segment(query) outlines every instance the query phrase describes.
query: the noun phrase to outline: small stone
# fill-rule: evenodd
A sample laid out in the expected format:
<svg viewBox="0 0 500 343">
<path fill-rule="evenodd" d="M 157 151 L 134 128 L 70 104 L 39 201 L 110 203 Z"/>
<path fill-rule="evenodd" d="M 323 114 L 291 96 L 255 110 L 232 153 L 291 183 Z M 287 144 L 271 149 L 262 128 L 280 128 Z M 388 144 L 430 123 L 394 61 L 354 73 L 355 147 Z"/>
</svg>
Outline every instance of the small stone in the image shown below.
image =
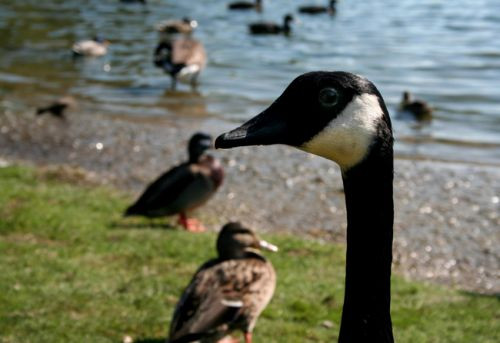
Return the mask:
<svg viewBox="0 0 500 343">
<path fill-rule="evenodd" d="M 330 329 L 334 327 L 334 323 L 332 321 L 328 320 L 324 320 L 321 324 L 324 328 Z"/>
</svg>

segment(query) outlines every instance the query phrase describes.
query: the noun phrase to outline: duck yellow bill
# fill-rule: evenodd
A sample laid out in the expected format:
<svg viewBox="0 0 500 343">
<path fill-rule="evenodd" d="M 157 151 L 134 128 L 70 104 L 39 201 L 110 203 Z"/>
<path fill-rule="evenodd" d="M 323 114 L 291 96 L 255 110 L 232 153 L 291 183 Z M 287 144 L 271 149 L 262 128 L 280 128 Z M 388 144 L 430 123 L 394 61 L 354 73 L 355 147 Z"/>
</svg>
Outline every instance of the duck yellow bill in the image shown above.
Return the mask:
<svg viewBox="0 0 500 343">
<path fill-rule="evenodd" d="M 278 251 L 278 247 L 266 241 L 262 240 L 260 240 L 259 243 L 260 248 L 274 252 L 276 252 Z"/>
</svg>

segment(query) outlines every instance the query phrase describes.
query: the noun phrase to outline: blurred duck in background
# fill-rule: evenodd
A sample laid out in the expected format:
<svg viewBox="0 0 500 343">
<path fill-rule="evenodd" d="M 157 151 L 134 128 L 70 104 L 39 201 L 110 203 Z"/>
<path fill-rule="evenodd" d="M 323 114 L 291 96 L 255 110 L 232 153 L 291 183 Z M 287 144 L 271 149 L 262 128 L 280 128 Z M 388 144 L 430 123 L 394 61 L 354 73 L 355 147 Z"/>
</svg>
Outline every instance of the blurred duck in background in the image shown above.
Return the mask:
<svg viewBox="0 0 500 343">
<path fill-rule="evenodd" d="M 326 13 L 333 14 L 337 11 L 336 10 L 335 6 L 337 2 L 336 0 L 329 0 L 328 6 L 314 5 L 307 5 L 299 7 L 298 11 L 301 13 L 306 14 L 321 14 Z"/>
<path fill-rule="evenodd" d="M 160 36 L 160 40 L 165 40 L 173 38 L 172 36 L 178 34 L 183 34 L 188 36 L 197 28 L 198 24 L 196 20 L 193 20 L 187 17 L 182 18 L 184 19 L 173 19 L 162 21 L 156 24 L 155 28 L 157 32 L 158 32 Z"/>
<path fill-rule="evenodd" d="M 172 77 L 172 89 L 176 89 L 177 81 L 190 84 L 192 88 L 196 88 L 199 75 L 206 65 L 207 59 L 205 50 L 203 44 L 198 40 L 191 37 L 192 32 L 198 25 L 196 21 L 188 18 L 180 20 L 170 20 L 159 23 L 156 28 L 160 35 L 160 40 L 154 52 L 154 63 L 156 67 L 160 68 Z"/>
<path fill-rule="evenodd" d="M 38 115 L 42 115 L 45 113 L 49 113 L 53 116 L 61 119 L 65 119 L 65 113 L 67 110 L 76 108 L 77 104 L 76 100 L 71 96 L 66 96 L 60 98 L 53 102 L 49 105 L 44 107 L 37 108 L 36 113 Z"/>
<path fill-rule="evenodd" d="M 137 3 L 146 4 L 146 0 L 120 0 L 121 3 Z"/>
<path fill-rule="evenodd" d="M 212 147 L 212 137 L 204 133 L 196 133 L 191 138 L 188 145 L 189 160 L 173 168 L 162 175 L 158 179 L 151 183 L 137 201 L 126 210 L 125 216 L 139 215 L 152 218 L 178 214 L 180 224 L 187 230 L 193 232 L 200 232 L 205 230 L 202 224 L 195 219 L 187 219 L 187 212 L 201 206 L 213 196 L 222 183 L 224 175 L 223 169 L 219 161 L 205 152 Z"/>
<path fill-rule="evenodd" d="M 231 10 L 256 10 L 260 12 L 262 9 L 262 0 L 255 0 L 254 2 L 244 1 L 238 1 L 228 4 L 228 8 Z"/>
<path fill-rule="evenodd" d="M 413 100 L 409 91 L 404 91 L 402 100 L 400 104 L 400 111 L 412 114 L 415 118 L 415 119 L 423 121 L 432 119 L 432 109 L 425 101 L 419 100 Z"/>
<path fill-rule="evenodd" d="M 253 231 L 244 227 L 239 223 L 228 223 L 221 229 L 216 244 L 218 257 L 208 261 L 200 267 L 183 293 L 177 305 L 171 322 L 168 343 L 191 342 L 239 342 L 235 339 L 228 339 L 220 340 L 235 330 L 239 330 L 244 333 L 245 343 L 252 343 L 252 332 L 260 315 L 272 298 L 276 284 L 276 276 L 273 266 L 265 257 L 260 254 L 261 248 L 274 252 L 279 251 L 277 247 L 258 238 Z"/>
<path fill-rule="evenodd" d="M 272 22 L 258 22 L 249 24 L 249 27 L 251 34 L 282 34 L 289 35 L 291 32 L 291 27 L 290 23 L 294 20 L 293 16 L 290 14 L 286 14 L 283 19 L 283 26 Z"/>
<path fill-rule="evenodd" d="M 97 36 L 90 40 L 83 40 L 75 43 L 72 47 L 73 55 L 76 56 L 91 56 L 95 57 L 102 56 L 107 54 L 107 49 L 110 44 L 108 40 L 103 39 L 102 37 Z"/>
</svg>

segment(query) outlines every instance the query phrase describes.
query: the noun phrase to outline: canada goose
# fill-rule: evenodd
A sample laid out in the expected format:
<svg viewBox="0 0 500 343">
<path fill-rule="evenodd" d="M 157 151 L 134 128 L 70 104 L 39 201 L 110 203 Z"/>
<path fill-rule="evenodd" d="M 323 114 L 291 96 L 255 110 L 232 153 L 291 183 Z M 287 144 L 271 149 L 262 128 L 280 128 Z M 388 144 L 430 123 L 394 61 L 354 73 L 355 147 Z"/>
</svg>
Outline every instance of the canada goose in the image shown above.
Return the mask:
<svg viewBox="0 0 500 343">
<path fill-rule="evenodd" d="M 168 343 L 174 343 L 200 341 L 204 343 L 215 342 L 235 330 L 240 330 L 244 333 L 245 343 L 252 343 L 252 332 L 259 316 L 272 298 L 276 283 L 276 275 L 272 264 L 259 253 L 260 248 L 272 251 L 278 251 L 277 247 L 258 238 L 253 231 L 244 227 L 239 223 L 227 223 L 220 231 L 216 245 L 218 254 L 217 258 L 209 260 L 200 267 L 183 293 L 176 307 L 171 323 Z"/>
<path fill-rule="evenodd" d="M 328 6 L 314 5 L 307 5 L 299 7 L 298 11 L 301 13 L 306 14 L 318 14 L 327 13 L 334 14 L 336 10 L 335 6 L 337 1 L 335 0 L 329 0 L 329 2 Z"/>
<path fill-rule="evenodd" d="M 228 4 L 228 8 L 231 10 L 249 10 L 254 9 L 258 11 L 262 10 L 262 0 L 255 0 L 255 2 L 241 1 L 231 2 L 233 3 Z"/>
<path fill-rule="evenodd" d="M 154 53 L 154 64 L 158 67 L 162 69 L 172 77 L 172 89 L 176 88 L 177 80 L 186 83 L 190 83 L 193 88 L 196 87 L 198 77 L 200 73 L 204 68 L 206 64 L 206 53 L 203 45 L 199 40 L 188 37 L 186 38 L 177 38 L 169 40 L 162 40 L 157 46 Z"/>
<path fill-rule="evenodd" d="M 106 40 L 99 37 L 96 37 L 90 40 L 83 40 L 75 43 L 72 47 L 73 55 L 76 56 L 91 56 L 96 57 L 106 55 L 107 51 L 107 47 L 109 46 L 110 42 Z"/>
<path fill-rule="evenodd" d="M 239 146 L 281 144 L 289 145 L 336 162 L 341 168 L 345 192 L 347 215 L 347 247 L 345 296 L 339 338 L 339 342 L 393 342 L 392 326 L 390 312 L 390 289 L 394 211 L 393 206 L 393 138 L 390 118 L 382 96 L 373 84 L 365 78 L 347 72 L 310 72 L 297 77 L 285 90 L 281 96 L 263 112 L 240 127 L 218 137 L 215 144 L 216 148 L 230 148 Z"/>
<path fill-rule="evenodd" d="M 404 91 L 402 100 L 400 104 L 400 111 L 411 113 L 416 119 L 421 120 L 427 120 L 431 119 L 432 113 L 432 109 L 425 101 L 419 100 L 412 100 L 411 94 L 407 91 Z"/>
<path fill-rule="evenodd" d="M 167 20 L 159 22 L 155 25 L 155 29 L 161 34 L 187 34 L 185 35 L 191 34 L 198 25 L 197 21 L 191 19 L 185 16 L 182 20 L 174 19 Z"/>
<path fill-rule="evenodd" d="M 61 98 L 60 98 L 53 102 L 49 105 L 44 107 L 37 108 L 36 113 L 37 115 L 41 115 L 47 112 L 56 117 L 63 119 L 65 118 L 65 112 L 69 109 L 76 107 L 76 103 L 75 99 L 71 96 L 66 96 Z"/>
<path fill-rule="evenodd" d="M 203 225 L 194 219 L 187 219 L 187 212 L 202 205 L 213 196 L 223 181 L 224 172 L 220 162 L 210 155 L 204 153 L 212 147 L 212 139 L 209 135 L 202 133 L 197 133 L 191 137 L 188 146 L 189 160 L 169 170 L 148 186 L 138 200 L 126 210 L 124 216 L 139 215 L 149 217 L 158 217 L 179 214 L 179 222 L 186 230 L 195 232 L 204 231 Z"/>
<path fill-rule="evenodd" d="M 290 24 L 294 19 L 291 14 L 284 15 L 284 17 L 282 26 L 278 24 L 271 22 L 258 22 L 250 24 L 249 25 L 250 32 L 253 34 L 278 34 L 282 33 L 287 35 L 291 32 L 291 28 Z"/>
</svg>

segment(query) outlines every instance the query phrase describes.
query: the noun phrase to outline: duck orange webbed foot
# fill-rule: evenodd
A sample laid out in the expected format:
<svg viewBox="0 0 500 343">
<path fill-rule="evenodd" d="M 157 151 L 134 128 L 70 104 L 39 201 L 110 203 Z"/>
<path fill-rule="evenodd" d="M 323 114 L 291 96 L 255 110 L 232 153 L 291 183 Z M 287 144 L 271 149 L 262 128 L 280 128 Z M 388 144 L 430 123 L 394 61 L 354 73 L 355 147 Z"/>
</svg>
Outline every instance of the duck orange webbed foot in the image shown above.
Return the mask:
<svg viewBox="0 0 500 343">
<path fill-rule="evenodd" d="M 178 220 L 179 224 L 183 226 L 187 231 L 192 232 L 197 232 L 195 233 L 207 231 L 206 230 L 206 229 L 201 222 L 196 219 L 192 218 L 188 218 L 184 216 L 181 215 Z"/>
<path fill-rule="evenodd" d="M 232 336 L 227 336 L 217 342 L 218 343 L 239 343 L 240 341 L 239 339 L 231 337 Z"/>
</svg>

